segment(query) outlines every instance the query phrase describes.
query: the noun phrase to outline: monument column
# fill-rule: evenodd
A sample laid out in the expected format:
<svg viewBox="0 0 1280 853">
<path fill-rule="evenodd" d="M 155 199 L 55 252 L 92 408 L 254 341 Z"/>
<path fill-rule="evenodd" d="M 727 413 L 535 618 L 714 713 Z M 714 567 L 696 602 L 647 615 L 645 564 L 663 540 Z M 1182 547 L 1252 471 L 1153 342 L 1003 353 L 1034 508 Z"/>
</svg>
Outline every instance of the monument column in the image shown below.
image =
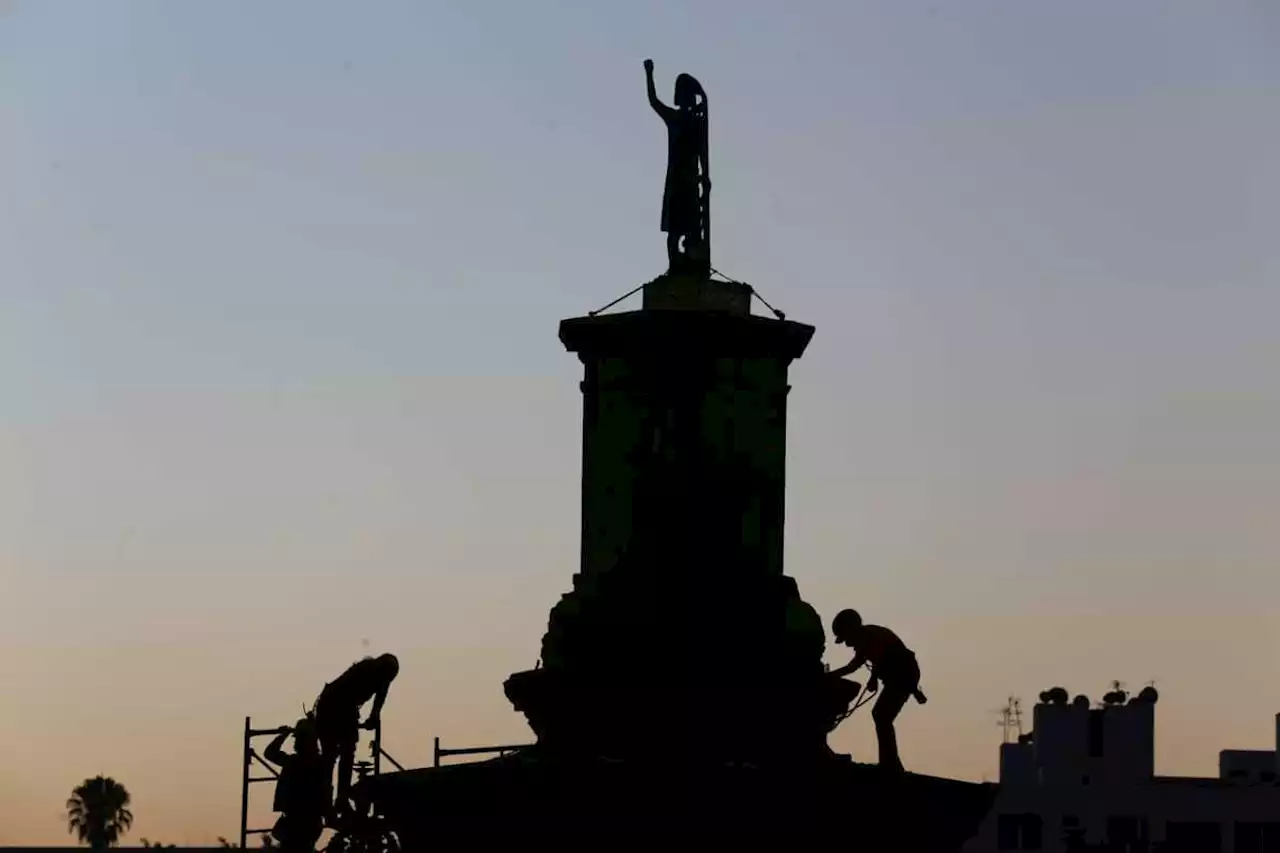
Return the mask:
<svg viewBox="0 0 1280 853">
<path fill-rule="evenodd" d="M 785 474 L 787 379 L 789 364 L 803 353 L 815 329 L 809 325 L 750 316 L 747 286 L 706 280 L 676 283 L 664 278 L 646 286 L 646 305 L 641 311 L 564 320 L 560 327 L 561 342 L 583 362 L 582 539 L 580 573 L 593 578 L 611 570 L 633 544 L 643 549 L 679 541 L 681 550 L 719 561 L 733 560 L 741 571 L 770 576 L 782 575 Z M 673 284 L 687 286 L 685 294 L 671 294 Z"/>
<path fill-rule="evenodd" d="M 643 306 L 635 311 L 562 320 L 559 339 L 583 363 L 581 554 L 571 587 L 551 609 L 538 668 L 510 675 L 503 690 L 537 735 L 537 744 L 486 762 L 392 774 L 362 784 L 406 851 L 438 847 L 444 838 L 501 849 L 650 850 L 676 838 L 740 850 L 822 846 L 859 828 L 851 843 L 866 851 L 959 850 L 995 798 L 990 787 L 915 776 L 893 778 L 830 752 L 826 736 L 850 710 L 858 686 L 824 672 L 825 631 L 783 566 L 788 371 L 814 335 L 812 326 L 751 315 L 751 287 L 711 279 L 706 91 L 695 78 L 678 75 L 671 107 L 657 98 L 652 62 L 645 61 L 648 99 L 668 130 L 668 160 L 660 226 L 667 236 L 668 272 L 645 285 Z"/>
</svg>

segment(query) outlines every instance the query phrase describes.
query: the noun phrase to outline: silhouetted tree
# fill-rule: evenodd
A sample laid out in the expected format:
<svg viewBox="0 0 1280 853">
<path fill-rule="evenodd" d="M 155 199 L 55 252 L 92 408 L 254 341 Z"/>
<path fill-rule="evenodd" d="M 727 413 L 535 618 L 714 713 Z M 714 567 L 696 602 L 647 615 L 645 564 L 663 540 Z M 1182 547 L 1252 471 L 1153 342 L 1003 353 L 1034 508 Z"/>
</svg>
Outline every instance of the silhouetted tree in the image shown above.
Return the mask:
<svg viewBox="0 0 1280 853">
<path fill-rule="evenodd" d="M 279 846 L 274 837 L 271 833 L 263 833 L 260 837 L 261 841 L 260 846 L 265 849 L 277 849 Z"/>
<path fill-rule="evenodd" d="M 133 817 L 129 809 L 130 796 L 125 787 L 111 778 L 99 775 L 83 782 L 74 789 L 66 804 L 68 825 L 68 831 L 77 835 L 79 841 L 96 850 L 106 849 L 116 844 L 132 825 Z"/>
<path fill-rule="evenodd" d="M 177 849 L 177 845 L 173 844 L 166 845 L 160 842 L 151 842 L 145 837 L 140 839 L 143 848 L 166 849 Z"/>
<path fill-rule="evenodd" d="M 234 844 L 224 837 L 220 836 L 217 839 L 219 849 L 220 848 L 237 848 L 240 845 Z"/>
</svg>

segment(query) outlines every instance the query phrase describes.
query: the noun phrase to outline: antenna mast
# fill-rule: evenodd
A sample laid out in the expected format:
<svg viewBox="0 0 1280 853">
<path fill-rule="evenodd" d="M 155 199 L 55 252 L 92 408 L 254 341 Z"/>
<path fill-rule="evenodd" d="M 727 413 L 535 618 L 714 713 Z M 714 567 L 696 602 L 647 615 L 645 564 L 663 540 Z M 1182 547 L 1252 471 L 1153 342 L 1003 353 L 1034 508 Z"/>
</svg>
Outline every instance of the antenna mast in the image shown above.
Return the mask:
<svg viewBox="0 0 1280 853">
<path fill-rule="evenodd" d="M 1001 718 L 1000 725 L 1003 731 L 1003 743 L 1011 743 L 1011 736 L 1016 732 L 1017 738 L 1021 738 L 1023 734 L 1021 703 L 1019 697 L 1009 696 L 1006 704 L 1000 711 Z"/>
</svg>

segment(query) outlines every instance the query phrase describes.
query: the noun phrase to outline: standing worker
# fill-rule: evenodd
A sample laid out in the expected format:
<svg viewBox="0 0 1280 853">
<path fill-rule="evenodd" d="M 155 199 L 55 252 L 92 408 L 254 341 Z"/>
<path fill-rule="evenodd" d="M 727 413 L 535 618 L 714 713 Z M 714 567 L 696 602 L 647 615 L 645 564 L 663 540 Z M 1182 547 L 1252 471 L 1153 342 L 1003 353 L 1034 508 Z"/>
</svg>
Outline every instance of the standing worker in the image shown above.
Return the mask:
<svg viewBox="0 0 1280 853">
<path fill-rule="evenodd" d="M 920 669 L 915 655 L 894 632 L 882 626 L 865 624 L 857 611 L 847 608 L 836 615 L 831 628 L 836 642 L 854 648 L 855 656 L 851 663 L 830 672 L 831 677 L 843 677 L 868 664 L 871 672 L 867 687 L 868 693 L 877 693 L 881 681 L 884 687 L 872 711 L 879 747 L 879 763 L 882 768 L 902 773 L 903 767 L 898 751 L 894 720 L 912 696 L 922 705 L 928 700 L 920 688 Z"/>
<path fill-rule="evenodd" d="M 324 818 L 332 805 L 331 768 L 321 757 L 312 718 L 305 717 L 292 728 L 282 727 L 264 753 L 265 759 L 281 768 L 276 784 L 273 809 L 282 814 L 271 831 L 285 853 L 313 853 L 324 827 Z M 283 752 L 283 743 L 291 733 L 294 738 L 294 753 Z"/>
<path fill-rule="evenodd" d="M 399 673 L 399 662 L 393 654 L 384 654 L 375 658 L 367 657 L 355 663 L 336 679 L 325 686 L 315 704 L 314 711 L 321 752 L 331 772 L 335 762 L 339 768 L 335 789 L 335 808 L 342 813 L 349 808 L 349 790 L 360 729 L 373 730 L 378 727 L 382 708 L 391 683 Z M 374 704 L 365 722 L 360 723 L 360 710 L 371 698 Z"/>
</svg>

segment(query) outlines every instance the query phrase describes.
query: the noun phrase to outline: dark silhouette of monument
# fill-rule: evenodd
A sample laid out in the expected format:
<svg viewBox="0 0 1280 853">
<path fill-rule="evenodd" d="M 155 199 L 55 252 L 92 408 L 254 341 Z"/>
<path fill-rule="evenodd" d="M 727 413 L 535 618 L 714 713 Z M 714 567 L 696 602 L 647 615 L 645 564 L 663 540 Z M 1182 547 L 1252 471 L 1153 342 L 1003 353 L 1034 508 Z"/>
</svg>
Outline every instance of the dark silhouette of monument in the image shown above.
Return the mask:
<svg viewBox="0 0 1280 853">
<path fill-rule="evenodd" d="M 652 60 L 644 60 L 649 104 L 666 125 L 668 136 L 668 155 L 661 216 L 661 230 L 667 233 L 667 246 L 670 274 L 687 273 L 704 276 L 710 274 L 710 204 L 708 105 L 707 96 L 700 83 L 690 75 L 682 73 L 676 77 L 673 100 L 674 108 L 663 104 L 658 97 L 654 80 Z"/>
<path fill-rule="evenodd" d="M 973 834 L 995 795 L 991 787 L 882 771 L 831 753 L 826 736 L 849 709 L 849 684 L 824 672 L 824 624 L 783 569 L 783 547 L 788 369 L 811 341 L 813 326 L 751 315 L 751 287 L 710 277 L 706 94 L 690 75 L 677 78 L 674 110 L 657 100 L 649 61 L 645 61 L 650 103 L 667 124 L 670 143 L 662 224 L 668 234 L 669 270 L 645 286 L 641 310 L 567 319 L 560 323 L 560 340 L 583 364 L 582 524 L 580 564 L 569 591 L 552 607 L 538 667 L 511 675 L 503 689 L 538 737 L 535 747 L 489 761 L 385 775 L 358 785 L 355 795 L 376 805 L 409 851 L 454 838 L 483 846 L 631 849 L 688 840 L 753 848 L 845 837 L 859 851 L 954 851 Z"/>
</svg>

